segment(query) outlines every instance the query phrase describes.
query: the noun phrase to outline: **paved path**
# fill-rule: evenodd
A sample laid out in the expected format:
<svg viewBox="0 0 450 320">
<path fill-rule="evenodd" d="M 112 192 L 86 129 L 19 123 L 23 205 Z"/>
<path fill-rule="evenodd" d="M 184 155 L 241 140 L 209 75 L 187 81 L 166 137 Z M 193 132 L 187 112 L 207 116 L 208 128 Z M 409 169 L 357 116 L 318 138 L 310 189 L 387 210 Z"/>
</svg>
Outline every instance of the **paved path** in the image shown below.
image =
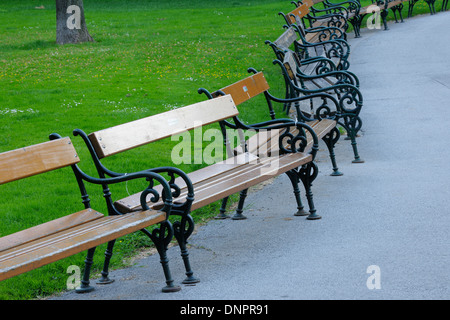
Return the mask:
<svg viewBox="0 0 450 320">
<path fill-rule="evenodd" d="M 174 299 L 178 300 L 265 299 L 285 300 L 322 299 L 450 299 L 450 247 L 449 242 L 450 220 L 450 44 L 450 11 L 433 16 L 425 15 L 409 19 L 403 24 L 389 23 L 390 31 L 362 29 L 362 39 L 349 38 L 352 46 L 351 70 L 359 76 L 365 101 L 362 116 L 364 123 L 363 135 L 359 140 L 360 155 L 367 161 L 363 164 L 351 164 L 351 151 L 349 141 L 341 141 L 337 147 L 337 156 L 343 177 L 329 177 L 331 167 L 324 150 L 319 157 L 320 174 L 313 188 L 318 213 L 324 217 L 318 221 L 308 221 L 301 217 L 292 217 L 294 205 L 290 183 L 285 175 L 261 190 L 250 194 L 247 200 L 246 221 L 211 221 L 192 236 L 190 254 L 193 268 L 202 281 L 194 286 L 184 286 L 179 293 L 165 294 L 160 291 L 164 284 L 158 255 L 154 255 L 139 260 L 134 267 L 111 272 L 116 283 L 98 287 L 96 291 L 81 296 L 71 291 L 55 299 Z M 169 250 L 172 274 L 178 284 L 185 277 L 177 246 Z M 376 273 L 367 273 L 368 266 L 378 266 L 380 288 L 369 289 L 367 283 Z"/>
</svg>

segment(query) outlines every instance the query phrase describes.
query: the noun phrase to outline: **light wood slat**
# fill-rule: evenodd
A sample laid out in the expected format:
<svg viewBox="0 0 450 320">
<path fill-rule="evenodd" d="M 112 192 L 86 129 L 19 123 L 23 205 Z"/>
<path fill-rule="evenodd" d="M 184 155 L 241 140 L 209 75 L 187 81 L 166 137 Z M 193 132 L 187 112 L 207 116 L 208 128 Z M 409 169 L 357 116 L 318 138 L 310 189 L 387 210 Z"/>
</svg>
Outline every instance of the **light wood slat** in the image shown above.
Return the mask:
<svg viewBox="0 0 450 320">
<path fill-rule="evenodd" d="M 130 233 L 158 223 L 165 220 L 166 214 L 162 212 L 151 210 L 136 212 L 121 216 L 112 216 L 101 218 L 68 230 L 38 240 L 31 244 L 30 243 L 5 251 L 0 254 L 0 281 L 56 261 L 86 250 Z"/>
<path fill-rule="evenodd" d="M 298 16 L 296 17 L 301 18 L 302 18 L 308 14 L 310 10 L 308 4 L 304 4 L 300 6 L 288 13 L 288 17 L 290 18 L 292 23 L 296 23 L 295 18 L 290 15 Z"/>
<path fill-rule="evenodd" d="M 25 244 L 36 240 L 74 227 L 103 217 L 103 214 L 91 209 L 86 209 L 79 212 L 51 221 L 6 236 L 0 238 L 0 252 L 10 249 L 16 246 Z"/>
<path fill-rule="evenodd" d="M 269 86 L 262 72 L 258 72 L 258 73 L 237 82 L 221 89 L 225 93 L 231 95 L 236 106 L 268 90 Z M 218 95 L 216 91 L 213 96 L 217 97 Z"/>
<path fill-rule="evenodd" d="M 95 132 L 90 134 L 89 137 L 97 153 L 100 158 L 106 157 L 115 154 L 168 137 L 199 127 L 233 117 L 238 115 L 238 111 L 230 95 L 221 97 L 201 102 L 181 108 L 123 124 Z"/>
<path fill-rule="evenodd" d="M 56 140 L 50 141 L 6 152 L 0 154 L 0 184 L 2 184 L 46 172 L 78 163 L 79 159 L 75 150 L 69 138 L 63 138 Z"/>
</svg>

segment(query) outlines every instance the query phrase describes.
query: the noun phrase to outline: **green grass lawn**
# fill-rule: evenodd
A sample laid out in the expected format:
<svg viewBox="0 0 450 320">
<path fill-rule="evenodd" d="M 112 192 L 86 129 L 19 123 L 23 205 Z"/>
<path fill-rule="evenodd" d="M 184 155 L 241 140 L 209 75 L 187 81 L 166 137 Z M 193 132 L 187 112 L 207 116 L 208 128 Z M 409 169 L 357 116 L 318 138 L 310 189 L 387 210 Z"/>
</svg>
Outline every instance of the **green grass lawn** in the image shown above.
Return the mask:
<svg viewBox="0 0 450 320">
<path fill-rule="evenodd" d="M 72 130 L 79 127 L 87 133 L 204 100 L 197 92 L 197 88 L 218 89 L 248 76 L 247 68 L 252 67 L 264 71 L 274 94 L 281 96 L 283 92 L 283 83 L 278 67 L 273 65 L 274 54 L 264 41 L 276 39 L 282 32 L 283 19 L 277 12 L 290 12 L 294 6 L 288 1 L 258 0 L 234 1 L 177 1 L 173 0 L 157 1 L 132 0 L 84 1 L 86 22 L 95 42 L 62 46 L 55 44 L 55 0 L 25 1 L 2 0 L 0 6 L 0 152 L 46 141 L 52 132 L 71 137 L 80 156 L 82 169 L 89 173 L 95 174 L 89 155 L 80 138 L 72 136 Z M 53 219 L 58 216 L 82 209 L 78 188 L 70 168 L 57 171 L 1 186 L 0 235 L 5 235 Z M 68 276 L 66 270 L 71 265 L 84 266 L 84 253 L 35 270 L 0 283 L 0 299 L 32 299 L 65 290 Z M 172 141 L 163 141 L 128 152 L 127 157 L 115 156 L 105 160 L 106 165 L 119 172 L 130 172 L 151 167 L 170 165 Z M 150 242 L 143 234 L 137 233 L 121 238 L 116 247 L 111 266 L 115 268 L 124 266 L 126 259 L 136 253 L 136 249 L 152 246 Z M 267 110 L 255 108 L 255 103 L 240 107 L 241 118 L 249 123 L 267 120 Z M 218 214 L 218 203 L 193 213 L 197 223 Z M 89 191 L 94 209 L 106 212 L 100 189 L 90 187 Z M 113 193 L 118 199 L 142 187 L 132 184 L 114 189 Z M 104 245 L 97 250 L 94 267 L 97 272 L 102 266 Z M 422 0 L 416 7 L 415 13 L 428 12 Z M 200 165 L 179 165 L 188 173 Z M 177 282 L 185 275 L 173 275 Z M 42 4 L 45 9 L 35 9 Z"/>
</svg>

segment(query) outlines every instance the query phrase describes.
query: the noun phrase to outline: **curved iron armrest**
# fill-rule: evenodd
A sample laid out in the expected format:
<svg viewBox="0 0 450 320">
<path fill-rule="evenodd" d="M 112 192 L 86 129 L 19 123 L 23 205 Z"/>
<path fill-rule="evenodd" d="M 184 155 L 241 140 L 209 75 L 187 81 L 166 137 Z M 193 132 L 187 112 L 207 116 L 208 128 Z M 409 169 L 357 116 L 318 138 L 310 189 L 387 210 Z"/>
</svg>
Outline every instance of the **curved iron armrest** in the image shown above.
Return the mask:
<svg viewBox="0 0 450 320">
<path fill-rule="evenodd" d="M 316 57 L 305 58 L 301 59 L 302 66 L 303 65 L 305 65 L 313 63 L 319 63 L 319 64 L 316 68 L 316 74 L 319 75 L 334 71 L 339 70 L 339 69 L 336 65 L 331 59 L 324 57 L 320 56 L 316 56 Z"/>
<path fill-rule="evenodd" d="M 342 15 L 343 18 L 347 20 L 349 15 L 349 13 L 346 7 L 337 5 L 335 6 L 326 7 L 323 9 L 318 9 L 314 7 L 310 7 L 310 11 L 313 15 L 312 16 L 317 18 L 324 17 L 328 17 L 328 18 L 332 15 Z M 325 14 L 316 16 L 316 13 L 322 13 L 325 12 Z"/>
<path fill-rule="evenodd" d="M 293 42 L 297 53 L 301 49 L 305 49 L 318 47 L 323 45 L 327 57 L 331 59 L 332 55 L 338 57 L 343 60 L 347 60 L 350 54 L 350 47 L 346 41 L 341 39 L 335 39 L 331 40 L 328 40 L 315 43 L 306 42 L 304 44 L 297 41 Z M 327 45 L 332 47 L 327 48 Z"/>
<path fill-rule="evenodd" d="M 108 181 L 114 181 L 106 179 L 125 179 L 127 177 L 135 175 L 155 175 L 161 178 L 160 180 L 155 180 L 162 184 L 165 191 L 166 187 L 163 183 L 168 185 L 172 199 L 179 197 L 181 188 L 175 182 L 177 176 L 181 178 L 187 189 L 186 201 L 182 203 L 172 201 L 170 214 L 185 215 L 189 214 L 194 198 L 194 187 L 188 175 L 183 171 L 175 167 L 160 167 L 143 170 L 132 173 L 121 173 L 113 171 L 105 167 L 101 162 L 97 154 L 86 133 L 80 129 L 75 129 L 73 132 L 74 136 L 80 136 L 86 145 L 90 153 L 100 178 L 104 182 L 103 187 L 105 195 L 110 191 L 107 185 Z M 114 208 L 112 198 L 104 196 L 107 200 L 107 205 L 114 211 L 118 211 Z M 159 174 L 164 173 L 170 177 L 169 181 Z M 112 177 L 108 178 L 106 176 Z"/>
<path fill-rule="evenodd" d="M 321 3 L 323 3 L 325 7 L 341 6 L 345 6 L 347 5 L 349 6 L 345 8 L 349 11 L 347 12 L 354 12 L 358 13 L 360 11 L 361 7 L 361 5 L 359 1 L 349 0 L 341 2 L 335 3 L 328 1 L 330 0 L 326 0 Z"/>
<path fill-rule="evenodd" d="M 303 55 L 307 55 L 307 52 L 300 52 L 296 51 L 296 53 L 301 59 L 301 64 L 307 64 L 320 62 L 322 64 L 317 68 L 316 73 L 319 74 L 325 73 L 330 71 L 339 70 L 335 63 L 330 59 L 326 57 L 322 56 L 308 57 L 302 57 Z M 282 60 L 284 55 L 284 50 L 269 40 L 266 40 L 264 43 L 270 45 L 274 52 L 277 58 L 278 59 Z"/>
<path fill-rule="evenodd" d="M 108 178 L 98 178 L 90 176 L 81 170 L 77 164 L 71 166 L 77 179 L 85 206 L 90 207 L 89 203 L 90 201 L 83 181 L 98 185 L 106 186 L 110 184 L 116 184 L 132 180 L 145 178 L 149 182 L 149 186 L 142 191 L 140 198 L 140 202 L 143 210 L 148 210 L 150 209 L 147 203 L 146 199 L 148 195 L 152 195 L 150 201 L 154 203 L 158 202 L 162 200 L 164 205 L 160 210 L 166 213 L 166 220 L 170 214 L 173 204 L 173 198 L 171 189 L 169 184 L 163 176 L 153 172 L 138 172 L 120 176 Z M 154 188 L 154 180 L 160 183 L 163 189 L 162 188 L 161 196 Z M 50 140 L 54 140 L 62 138 L 59 134 L 54 133 L 49 136 Z M 117 211 L 118 210 L 108 211 L 112 215 L 122 215 L 124 214 Z M 109 191 L 104 189 L 105 197 Z"/>
<path fill-rule="evenodd" d="M 253 130 L 257 132 L 262 131 L 269 131 L 283 129 L 279 137 L 279 148 L 280 154 L 286 154 L 291 153 L 304 152 L 308 144 L 306 130 L 313 139 L 313 146 L 309 152 L 312 156 L 312 160 L 314 160 L 319 149 L 319 141 L 317 136 L 313 129 L 310 126 L 303 122 L 292 121 L 291 119 L 277 119 L 251 125 L 243 124 L 236 115 L 233 119 L 236 125 L 237 129 L 248 130 Z M 294 135 L 291 131 L 292 126 L 296 128 L 298 132 Z"/>
<path fill-rule="evenodd" d="M 332 64 L 334 67 L 334 63 L 330 59 L 322 57 L 315 57 L 308 59 L 301 60 L 298 58 L 296 58 L 296 76 L 303 80 L 312 80 L 331 76 L 337 78 L 339 83 L 350 84 L 358 88 L 360 87 L 359 78 L 353 72 L 346 70 L 339 70 L 338 68 L 328 69 L 326 65 L 321 63 L 322 62 Z M 299 69 L 299 65 L 311 64 L 309 63 L 319 63 L 319 64 L 316 68 L 316 75 L 306 75 Z M 287 75 L 289 74 L 285 67 L 283 63 L 280 59 L 275 59 L 272 64 L 277 64 L 281 67 L 284 74 Z"/>
<path fill-rule="evenodd" d="M 309 132 L 313 139 L 313 147 L 310 152 L 314 159 L 318 149 L 318 138 L 313 129 L 308 125 L 305 122 L 323 118 L 323 114 L 328 114 L 332 111 L 326 103 L 326 99 L 331 100 L 335 106 L 338 114 L 340 106 L 337 100 L 331 95 L 324 93 L 313 94 L 306 96 L 291 98 L 278 98 L 274 96 L 265 90 L 264 94 L 267 101 L 272 119 L 267 121 L 251 124 L 245 124 L 237 116 L 233 118 L 233 123 L 223 119 L 223 125 L 235 130 L 239 129 L 246 130 L 253 130 L 257 132 L 264 130 L 265 131 L 284 129 L 279 138 L 280 154 L 286 153 L 301 152 L 305 149 L 307 143 L 305 130 Z M 322 98 L 324 103 L 317 111 L 317 115 L 322 115 L 316 118 L 308 118 L 302 113 L 298 111 L 299 121 L 288 118 L 283 118 L 275 119 L 275 113 L 273 112 L 272 101 L 283 104 L 297 103 L 301 101 L 309 100 L 318 97 Z M 213 97 L 205 88 L 200 88 L 197 92 L 206 94 L 208 98 L 213 99 Z M 294 127 L 298 128 L 298 133 L 295 137 L 289 130 Z M 257 73 L 256 69 L 250 67 L 247 72 L 251 73 Z M 223 95 L 227 95 L 220 90 L 216 93 Z M 291 146 L 287 149 L 283 146 L 287 143 Z M 300 146 L 296 145 L 300 140 Z M 283 139 L 288 139 L 288 141 Z"/>
<path fill-rule="evenodd" d="M 319 146 L 319 141 L 317 135 L 311 127 L 305 123 L 292 120 L 293 119 L 275 119 L 259 123 L 251 124 L 244 124 L 237 116 L 233 117 L 234 124 L 226 121 L 225 125 L 233 129 L 252 130 L 256 132 L 276 130 L 282 130 L 279 137 L 279 154 L 286 154 L 291 153 L 304 152 L 308 143 L 305 129 L 309 133 L 313 140 L 313 146 L 309 152 L 312 156 L 312 160 L 315 159 Z M 298 131 L 295 135 L 290 131 L 294 126 Z"/>
<path fill-rule="evenodd" d="M 288 79 L 290 88 L 303 95 L 311 97 L 312 94 L 334 92 L 338 96 L 339 106 L 342 114 L 349 114 L 356 115 L 360 113 L 363 103 L 363 97 L 361 93 L 357 87 L 353 85 L 345 83 L 340 83 L 326 87 L 318 89 L 312 90 L 300 87 L 289 78 L 288 73 L 282 62 L 278 60 L 274 60 L 273 64 L 277 64 L 280 66 L 285 77 L 285 79 Z M 355 108 L 349 109 L 345 107 L 353 104 Z"/>
<path fill-rule="evenodd" d="M 289 25 L 283 25 L 283 28 L 287 29 L 292 26 L 299 35 L 303 42 L 308 43 L 309 43 L 304 37 L 302 33 L 304 30 L 305 34 L 310 33 L 316 33 L 321 32 L 322 34 L 329 33 L 330 40 L 342 39 L 340 40 L 345 41 L 345 33 L 340 29 L 336 27 L 332 26 L 321 26 L 305 28 L 302 28 L 302 32 L 297 24 L 291 24 Z M 278 13 L 282 15 L 284 14 L 282 13 Z"/>
<path fill-rule="evenodd" d="M 295 97 L 293 98 L 279 98 L 272 95 L 268 92 L 265 92 L 266 98 L 270 104 L 274 101 L 274 102 L 281 103 L 288 105 L 293 104 L 297 112 L 297 116 L 301 121 L 306 122 L 313 121 L 319 119 L 333 119 L 340 116 L 342 113 L 342 109 L 340 104 L 336 98 L 331 95 L 327 93 L 318 93 Z M 307 117 L 300 109 L 299 102 L 313 99 L 316 98 L 322 98 L 322 103 L 320 106 L 316 107 L 314 117 Z M 328 101 L 331 101 L 332 105 L 329 105 Z"/>
<path fill-rule="evenodd" d="M 319 74 L 317 75 L 307 75 L 298 70 L 297 75 L 298 77 L 303 79 L 306 80 L 313 80 L 322 78 L 327 77 L 333 77 L 337 79 L 338 80 L 337 84 L 345 84 L 354 86 L 354 87 L 359 89 L 360 86 L 358 77 L 353 73 L 347 70 L 337 70 Z"/>
</svg>

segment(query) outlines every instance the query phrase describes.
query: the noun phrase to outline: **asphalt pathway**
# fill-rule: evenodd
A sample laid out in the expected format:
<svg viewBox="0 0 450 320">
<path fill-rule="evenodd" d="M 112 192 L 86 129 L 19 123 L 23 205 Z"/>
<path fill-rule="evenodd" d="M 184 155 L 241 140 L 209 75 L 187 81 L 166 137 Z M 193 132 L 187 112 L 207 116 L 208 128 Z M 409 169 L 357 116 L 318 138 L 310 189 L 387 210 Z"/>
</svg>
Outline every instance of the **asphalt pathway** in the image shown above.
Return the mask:
<svg viewBox="0 0 450 320">
<path fill-rule="evenodd" d="M 193 269 L 202 282 L 195 285 L 182 285 L 180 293 L 161 293 L 164 282 L 158 254 L 138 259 L 133 267 L 111 271 L 111 277 L 116 281 L 109 285 L 96 285 L 96 291 L 81 295 L 70 291 L 52 299 L 77 300 L 227 300 L 384 299 L 450 299 L 450 247 L 449 242 L 450 220 L 450 43 L 450 12 L 440 12 L 434 16 L 426 15 L 414 17 L 398 24 L 390 22 L 388 31 L 363 29 L 361 38 L 348 37 L 352 48 L 350 69 L 359 77 L 364 98 L 362 135 L 358 140 L 361 157 L 365 160 L 365 164 L 351 164 L 352 154 L 349 141 L 341 140 L 335 149 L 342 177 L 330 177 L 331 167 L 325 149 L 318 155 L 320 173 L 313 186 L 314 198 L 321 220 L 311 221 L 292 215 L 295 205 L 289 180 L 284 174 L 270 184 L 248 196 L 246 203 L 247 221 L 214 220 L 199 228 L 190 240 L 190 256 Z M 184 277 L 184 270 L 177 245 L 169 249 L 171 271 L 176 283 L 180 284 Z"/>
</svg>

